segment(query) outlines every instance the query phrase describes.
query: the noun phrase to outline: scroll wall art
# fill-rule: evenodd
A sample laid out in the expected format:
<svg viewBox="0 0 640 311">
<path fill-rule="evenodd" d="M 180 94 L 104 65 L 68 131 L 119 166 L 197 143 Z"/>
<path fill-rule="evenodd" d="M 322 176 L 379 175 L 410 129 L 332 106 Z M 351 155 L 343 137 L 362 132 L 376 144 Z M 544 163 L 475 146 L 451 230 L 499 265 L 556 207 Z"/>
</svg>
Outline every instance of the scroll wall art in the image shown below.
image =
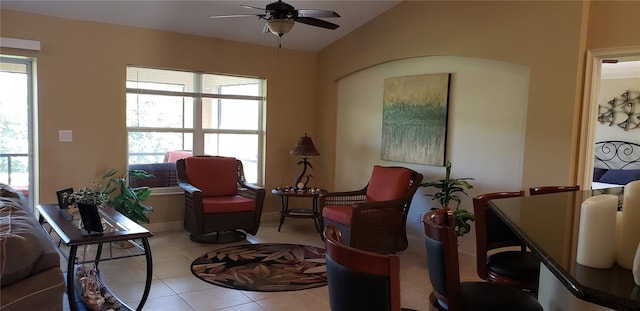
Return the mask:
<svg viewBox="0 0 640 311">
<path fill-rule="evenodd" d="M 598 120 L 601 124 L 607 124 L 612 127 L 615 124 L 626 131 L 631 129 L 640 128 L 640 92 L 628 90 L 618 97 L 615 97 L 606 104 L 604 105 L 599 105 Z"/>
<path fill-rule="evenodd" d="M 443 166 L 445 162 L 446 137 L 448 114 L 448 104 L 450 77 L 450 73 L 442 73 L 388 78 L 384 80 L 382 136 L 382 160 Z"/>
</svg>

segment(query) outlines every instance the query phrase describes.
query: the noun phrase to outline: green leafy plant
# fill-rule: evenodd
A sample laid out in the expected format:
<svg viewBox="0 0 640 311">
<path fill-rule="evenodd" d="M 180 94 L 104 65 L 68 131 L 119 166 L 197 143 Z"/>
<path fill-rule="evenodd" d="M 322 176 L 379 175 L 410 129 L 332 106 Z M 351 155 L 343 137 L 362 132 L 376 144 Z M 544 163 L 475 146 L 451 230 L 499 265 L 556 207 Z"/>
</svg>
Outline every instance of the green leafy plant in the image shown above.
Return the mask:
<svg viewBox="0 0 640 311">
<path fill-rule="evenodd" d="M 109 203 L 109 196 L 104 192 L 100 189 L 96 189 L 85 187 L 68 195 L 66 200 L 71 204 L 81 204 L 101 206 L 105 205 Z"/>
<path fill-rule="evenodd" d="M 456 232 L 457 236 L 462 236 L 470 231 L 471 227 L 468 221 L 474 221 L 474 215 L 465 209 L 460 209 L 459 207 L 461 200 L 460 194 L 468 195 L 465 191 L 474 187 L 467 180 L 473 180 L 473 178 L 450 178 L 451 168 L 451 162 L 447 161 L 446 168 L 445 177 L 442 179 L 431 180 L 420 184 L 420 187 L 432 187 L 439 190 L 433 194 L 425 194 L 428 196 L 432 196 L 432 200 L 436 200 L 440 203 L 441 207 L 447 207 L 453 210 Z M 455 208 L 451 206 L 452 202 L 456 202 Z"/>
<path fill-rule="evenodd" d="M 86 187 L 74 192 L 68 196 L 68 202 L 72 204 L 78 203 L 83 204 L 89 204 L 99 206 L 109 205 L 119 212 L 137 223 L 149 223 L 150 220 L 148 214 L 153 211 L 153 207 L 141 203 L 150 197 L 152 190 L 148 187 L 130 187 L 126 178 L 117 175 L 117 170 L 111 169 L 104 174 L 101 178 L 102 183 L 92 182 L 93 188 Z M 139 179 L 148 179 L 156 177 L 143 170 L 129 170 L 129 177 Z"/>
<path fill-rule="evenodd" d="M 107 182 L 101 190 L 110 197 L 109 204 L 116 210 L 137 223 L 149 223 L 150 221 L 148 214 L 153 211 L 153 207 L 141 203 L 150 197 L 152 190 L 148 187 L 130 187 L 127 179 L 116 175 L 118 170 L 111 169 L 102 176 L 102 180 Z M 137 179 L 148 179 L 156 177 L 143 170 L 129 170 L 129 177 Z"/>
</svg>

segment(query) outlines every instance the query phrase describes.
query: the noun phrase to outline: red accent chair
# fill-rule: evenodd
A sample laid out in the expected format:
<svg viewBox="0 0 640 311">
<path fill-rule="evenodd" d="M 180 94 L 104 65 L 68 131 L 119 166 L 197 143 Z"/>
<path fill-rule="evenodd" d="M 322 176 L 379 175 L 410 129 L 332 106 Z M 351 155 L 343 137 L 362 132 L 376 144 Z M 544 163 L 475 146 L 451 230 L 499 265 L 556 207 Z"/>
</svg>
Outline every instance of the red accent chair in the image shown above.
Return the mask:
<svg viewBox="0 0 640 311">
<path fill-rule="evenodd" d="M 536 299 L 531 295 L 510 286 L 487 282 L 460 282 L 458 248 L 453 212 L 447 208 L 441 208 L 427 213 L 423 219 L 426 238 L 425 243 L 427 255 L 429 279 L 433 289 L 429 297 L 430 310 L 449 311 L 474 310 L 507 310 L 530 311 L 542 311 L 543 309 Z"/>
<path fill-rule="evenodd" d="M 341 238 L 339 229 L 333 226 L 327 226 L 324 230 L 327 276 L 330 306 L 331 310 L 336 311 L 368 310 L 391 311 L 401 311 L 400 276 L 400 260 L 398 255 L 386 255 L 364 251 L 344 245 Z"/>
<path fill-rule="evenodd" d="M 166 163 L 176 163 L 178 159 L 183 159 L 189 157 L 193 155 L 191 150 L 172 150 L 174 151 L 169 151 L 165 154 L 164 161 Z"/>
<path fill-rule="evenodd" d="M 324 225 L 332 225 L 340 229 L 345 244 L 358 249 L 382 253 L 391 253 L 404 250 L 408 247 L 406 232 L 406 221 L 412 199 L 422 180 L 422 175 L 410 169 L 402 167 L 387 167 L 376 165 L 373 169 L 368 185 L 359 190 L 344 192 L 322 193 L 319 198 L 319 204 L 322 208 L 322 212 Z"/>
<path fill-rule="evenodd" d="M 185 209 L 184 226 L 191 234 L 191 239 L 198 242 L 215 243 L 226 243 L 244 239 L 247 235 L 236 230 L 241 229 L 250 234 L 255 235 L 259 228 L 265 195 L 264 188 L 248 183 L 244 177 L 242 161 L 231 157 L 209 156 L 196 156 L 177 160 L 178 184 L 185 192 Z"/>
<path fill-rule="evenodd" d="M 475 221 L 476 243 L 477 275 L 482 279 L 495 283 L 509 285 L 536 295 L 538 290 L 540 261 L 532 252 L 527 251 L 525 244 L 518 237 L 489 207 L 489 201 L 497 199 L 519 197 L 524 196 L 524 191 L 517 192 L 497 192 L 483 194 L 473 198 Z M 520 249 L 511 249 L 515 246 Z"/>
</svg>

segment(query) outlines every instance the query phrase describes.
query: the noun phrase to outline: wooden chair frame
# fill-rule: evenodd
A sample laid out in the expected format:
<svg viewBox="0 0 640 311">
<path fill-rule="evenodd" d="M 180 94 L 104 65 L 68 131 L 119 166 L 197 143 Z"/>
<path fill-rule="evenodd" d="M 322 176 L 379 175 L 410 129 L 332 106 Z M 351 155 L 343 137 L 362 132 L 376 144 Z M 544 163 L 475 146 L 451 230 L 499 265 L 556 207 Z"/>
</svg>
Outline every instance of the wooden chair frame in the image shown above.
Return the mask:
<svg viewBox="0 0 640 311">
<path fill-rule="evenodd" d="M 360 273 L 379 276 L 388 277 L 389 281 L 390 297 L 390 311 L 401 311 L 400 272 L 400 260 L 398 255 L 386 255 L 364 251 L 343 244 L 340 231 L 337 227 L 329 225 L 324 230 L 323 236 L 325 240 L 326 256 L 342 266 L 346 268 Z M 332 306 L 332 310 L 341 309 L 335 306 Z M 370 294 L 375 296 L 375 293 Z"/>
<path fill-rule="evenodd" d="M 420 185 L 423 176 L 415 171 L 402 167 L 411 171 L 410 183 L 404 195 L 397 200 L 370 202 L 366 202 L 366 196 L 368 184 L 362 189 L 353 191 L 335 192 L 322 193 L 319 198 L 319 206 L 352 206 L 351 227 L 323 217 L 323 226 L 333 225 L 339 229 L 346 244 L 359 249 L 383 253 L 392 253 L 404 250 L 409 246 L 406 233 L 406 220 L 413 197 Z"/>
<path fill-rule="evenodd" d="M 529 194 L 532 195 L 538 195 L 554 193 L 563 192 L 575 191 L 579 191 L 580 190 L 580 186 L 578 185 L 574 185 L 576 186 L 549 186 L 531 187 L 529 190 Z"/>
<path fill-rule="evenodd" d="M 185 191 L 185 208 L 184 227 L 191 233 L 194 240 L 212 243 L 225 243 L 225 241 L 219 239 L 220 233 L 227 231 L 234 231 L 238 229 L 242 229 L 247 233 L 254 235 L 257 233 L 261 219 L 264 201 L 266 193 L 265 189 L 256 185 L 247 182 L 244 175 L 242 162 L 236 159 L 237 167 L 237 175 L 238 195 L 255 200 L 256 206 L 254 211 L 246 212 L 220 213 L 204 214 L 203 209 L 202 192 L 196 187 L 189 183 L 188 177 L 186 171 L 185 159 L 178 159 L 176 165 L 178 176 L 178 185 Z M 211 233 L 217 233 L 214 240 L 203 237 Z"/>
<path fill-rule="evenodd" d="M 524 196 L 524 191 L 517 192 L 496 192 L 483 194 L 473 198 L 476 236 L 476 255 L 477 273 L 480 278 L 495 283 L 510 285 L 535 294 L 538 289 L 538 282 L 530 282 L 523 280 L 508 277 L 489 270 L 487 266 L 488 257 L 490 251 L 512 246 L 519 247 L 522 254 L 527 252 L 526 245 L 517 237 L 513 231 L 502 222 L 493 211 L 489 210 L 489 201 L 496 199 L 518 197 Z"/>
</svg>

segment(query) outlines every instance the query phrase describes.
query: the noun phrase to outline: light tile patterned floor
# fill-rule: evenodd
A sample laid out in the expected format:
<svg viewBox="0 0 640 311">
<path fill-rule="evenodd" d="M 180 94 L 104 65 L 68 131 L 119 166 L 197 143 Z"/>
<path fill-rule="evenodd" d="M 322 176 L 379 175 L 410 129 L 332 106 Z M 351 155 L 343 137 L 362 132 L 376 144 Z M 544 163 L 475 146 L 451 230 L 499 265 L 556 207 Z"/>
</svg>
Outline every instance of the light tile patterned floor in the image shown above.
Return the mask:
<svg viewBox="0 0 640 311">
<path fill-rule="evenodd" d="M 328 299 L 328 290 L 326 286 L 307 290 L 284 292 L 257 292 L 232 290 L 207 283 L 193 276 L 190 270 L 190 265 L 193 260 L 203 254 L 216 248 L 229 246 L 231 244 L 201 244 L 190 241 L 186 231 L 157 232 L 150 240 L 153 258 L 153 278 L 150 293 L 143 310 L 182 311 L 211 311 L 216 310 L 235 311 L 294 310 L 323 311 L 330 310 Z M 428 310 L 428 296 L 431 290 L 426 269 L 424 243 L 422 239 L 412 239 L 407 250 L 399 253 L 401 260 L 402 307 L 418 310 Z M 143 291 L 146 270 L 143 256 L 102 262 L 100 268 L 102 278 L 116 295 L 132 307 L 136 307 Z M 288 218 L 282 228 L 281 232 L 277 231 L 277 221 L 263 220 L 257 236 L 248 236 L 247 241 L 251 243 L 297 243 L 325 247 L 311 220 Z M 462 280 L 477 280 L 474 257 L 467 254 L 460 253 L 461 276 Z M 65 310 L 69 310 L 66 296 L 64 297 Z M 67 263 L 63 261 L 61 265 L 65 271 Z"/>
</svg>

